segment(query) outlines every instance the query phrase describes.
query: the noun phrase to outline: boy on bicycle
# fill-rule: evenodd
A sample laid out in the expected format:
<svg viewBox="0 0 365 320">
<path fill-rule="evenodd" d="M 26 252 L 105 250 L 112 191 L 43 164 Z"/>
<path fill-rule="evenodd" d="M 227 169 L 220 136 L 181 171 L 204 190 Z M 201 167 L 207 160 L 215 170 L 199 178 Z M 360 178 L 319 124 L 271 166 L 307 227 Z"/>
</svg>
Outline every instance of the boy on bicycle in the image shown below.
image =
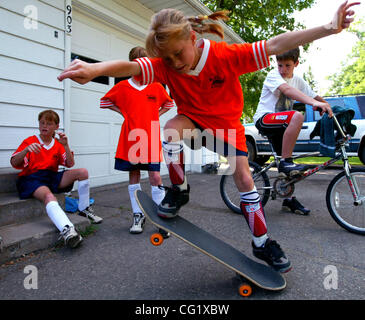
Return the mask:
<svg viewBox="0 0 365 320">
<path fill-rule="evenodd" d="M 304 116 L 301 112 L 293 110 L 294 101 L 298 101 L 312 106 L 314 110 L 319 110 L 322 115 L 325 111 L 332 117 L 332 111 L 330 106 L 327 102 L 311 89 L 308 83 L 301 77 L 294 73 L 294 68 L 298 66 L 300 51 L 298 47 L 276 56 L 277 62 L 277 68 L 269 72 L 264 82 L 260 100 L 255 114 L 253 118 L 256 126 L 260 133 L 269 137 L 277 154 L 282 156 L 279 166 L 278 171 L 288 176 L 299 174 L 307 170 L 307 166 L 294 163 L 292 157 L 293 151 L 304 120 Z M 302 214 L 307 214 L 311 211 L 302 206 L 294 196 L 293 198 L 284 200 L 283 205 L 283 209 Z"/>
</svg>

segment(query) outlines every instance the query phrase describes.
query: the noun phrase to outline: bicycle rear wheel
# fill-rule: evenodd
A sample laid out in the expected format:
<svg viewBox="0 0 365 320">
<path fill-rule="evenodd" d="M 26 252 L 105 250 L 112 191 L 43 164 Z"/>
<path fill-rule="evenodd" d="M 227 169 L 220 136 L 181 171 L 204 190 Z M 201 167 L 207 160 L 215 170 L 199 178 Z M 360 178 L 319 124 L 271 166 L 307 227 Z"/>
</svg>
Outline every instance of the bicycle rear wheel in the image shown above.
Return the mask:
<svg viewBox="0 0 365 320">
<path fill-rule="evenodd" d="M 240 195 L 233 178 L 233 175 L 222 175 L 220 183 L 220 193 L 222 198 L 224 202 L 231 211 L 238 214 L 241 214 L 240 203 Z M 253 162 L 249 162 L 250 170 L 253 177 L 254 182 L 261 199 L 262 206 L 266 206 L 265 205 L 269 199 L 270 193 L 270 189 L 264 188 L 265 187 L 270 187 L 270 182 L 268 177 L 265 172 L 258 174 L 258 173 L 262 168 L 257 164 Z"/>
<path fill-rule="evenodd" d="M 359 197 L 363 199 L 360 204 L 355 204 L 350 186 L 344 171 L 335 176 L 328 187 L 326 195 L 326 201 L 329 212 L 335 221 L 343 228 L 353 233 L 365 235 L 365 169 L 357 168 L 350 169 L 350 174 L 353 180 L 353 184 L 359 193 Z"/>
</svg>

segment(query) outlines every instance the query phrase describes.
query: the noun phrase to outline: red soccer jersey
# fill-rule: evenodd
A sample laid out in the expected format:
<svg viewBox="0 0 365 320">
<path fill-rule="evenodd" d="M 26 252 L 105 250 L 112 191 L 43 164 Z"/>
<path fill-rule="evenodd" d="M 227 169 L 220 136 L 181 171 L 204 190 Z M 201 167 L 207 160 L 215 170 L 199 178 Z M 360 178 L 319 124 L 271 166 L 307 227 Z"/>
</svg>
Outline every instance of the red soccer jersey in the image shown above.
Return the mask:
<svg viewBox="0 0 365 320">
<path fill-rule="evenodd" d="M 26 176 L 34 173 L 39 170 L 49 170 L 57 172 L 59 165 L 64 166 L 66 165 L 66 154 L 64 146 L 55 139 L 48 145 L 44 145 L 44 143 L 38 135 L 27 137 L 12 155 L 13 156 L 25 149 L 28 146 L 33 143 L 38 143 L 43 145 L 41 151 L 38 153 L 32 152 L 28 152 L 24 158 L 24 164 L 19 167 L 14 168 L 19 169 L 23 170 L 17 175 L 22 176 Z"/>
<path fill-rule="evenodd" d="M 124 121 L 121 130 L 115 158 L 126 160 L 135 163 L 156 163 L 162 161 L 159 116 L 159 111 L 160 107 L 172 108 L 174 103 L 160 83 L 156 83 L 146 86 L 139 86 L 130 79 L 118 83 L 100 100 L 100 108 L 109 108 L 114 106 L 118 107 L 124 118 Z"/>
<path fill-rule="evenodd" d="M 176 102 L 178 113 L 188 116 L 204 129 L 212 129 L 215 135 L 239 149 L 247 152 L 244 129 L 240 121 L 243 109 L 243 98 L 242 89 L 238 77 L 242 74 L 256 71 L 270 65 L 266 50 L 266 42 L 262 41 L 251 44 L 246 43 L 229 45 L 224 42 L 216 42 L 205 39 L 200 39 L 196 45 L 203 48 L 202 55 L 195 69 L 186 74 L 180 74 L 171 68 L 160 58 L 142 58 L 136 59 L 141 68 L 141 75 L 135 78 L 142 84 L 149 84 L 155 81 L 167 84 Z"/>
</svg>

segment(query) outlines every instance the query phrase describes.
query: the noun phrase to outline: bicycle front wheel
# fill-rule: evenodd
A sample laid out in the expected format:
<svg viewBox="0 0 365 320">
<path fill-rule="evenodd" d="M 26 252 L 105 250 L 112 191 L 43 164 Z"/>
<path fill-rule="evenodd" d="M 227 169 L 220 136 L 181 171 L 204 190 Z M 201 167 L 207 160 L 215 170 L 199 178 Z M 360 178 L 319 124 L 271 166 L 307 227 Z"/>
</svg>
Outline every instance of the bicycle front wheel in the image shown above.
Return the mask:
<svg viewBox="0 0 365 320">
<path fill-rule="evenodd" d="M 233 178 L 232 174 L 228 175 L 222 175 L 220 183 L 220 193 L 222 198 L 224 202 L 231 211 L 238 214 L 241 214 L 240 203 L 240 194 L 237 188 Z M 258 175 L 262 168 L 257 164 L 253 162 L 249 162 L 250 170 L 257 190 L 260 196 L 262 206 L 266 206 L 265 205 L 269 199 L 270 193 L 270 182 L 268 177 L 265 171 Z"/>
<path fill-rule="evenodd" d="M 365 235 L 365 169 L 355 168 L 351 168 L 350 172 L 353 187 L 351 188 L 344 171 L 335 176 L 328 187 L 326 195 L 326 201 L 329 212 L 335 221 L 343 228 L 353 233 Z M 356 204 L 352 193 L 352 188 L 356 189 L 361 200 L 359 204 Z"/>
</svg>

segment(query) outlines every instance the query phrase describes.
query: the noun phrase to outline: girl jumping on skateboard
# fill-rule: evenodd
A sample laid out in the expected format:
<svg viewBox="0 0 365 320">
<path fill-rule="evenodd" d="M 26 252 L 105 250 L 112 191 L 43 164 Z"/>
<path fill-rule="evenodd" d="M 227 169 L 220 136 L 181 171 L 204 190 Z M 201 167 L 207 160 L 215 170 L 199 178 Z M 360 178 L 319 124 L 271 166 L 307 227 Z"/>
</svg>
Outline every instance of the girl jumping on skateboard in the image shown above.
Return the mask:
<svg viewBox="0 0 365 320">
<path fill-rule="evenodd" d="M 172 9 L 164 9 L 154 15 L 146 41 L 146 48 L 150 58 L 143 58 L 132 61 L 113 61 L 90 64 L 75 59 L 58 77 L 60 81 L 67 78 L 83 84 L 100 75 L 119 77 L 133 76 L 142 84 L 149 84 L 153 82 L 159 82 L 167 84 L 177 105 L 178 114 L 165 124 L 163 150 L 172 183 L 159 207 L 159 215 L 168 218 L 176 216 L 180 207 L 189 201 L 189 188 L 184 169 L 183 138 L 187 138 L 186 133 L 198 128 L 209 131 L 217 140 L 223 143 L 222 153 L 228 157 L 231 167 L 235 168 L 233 176 L 241 197 L 241 209 L 252 233 L 253 239 L 252 243 L 254 255 L 263 260 L 280 272 L 290 271 L 291 264 L 277 242 L 268 237 L 264 212 L 249 169 L 244 128 L 240 121 L 243 109 L 243 94 L 238 77 L 242 74 L 256 71 L 269 66 L 269 57 L 326 36 L 338 33 L 349 26 L 353 19 L 354 11 L 350 9 L 355 3 L 348 4 L 347 1 L 340 6 L 331 22 L 322 26 L 305 30 L 284 33 L 266 41 L 259 41 L 255 43 L 230 44 L 197 38 L 196 33 L 214 33 L 223 38 L 222 27 L 210 20 L 228 19 L 225 11 L 216 12 L 209 16 L 185 17 L 182 12 Z"/>
</svg>

